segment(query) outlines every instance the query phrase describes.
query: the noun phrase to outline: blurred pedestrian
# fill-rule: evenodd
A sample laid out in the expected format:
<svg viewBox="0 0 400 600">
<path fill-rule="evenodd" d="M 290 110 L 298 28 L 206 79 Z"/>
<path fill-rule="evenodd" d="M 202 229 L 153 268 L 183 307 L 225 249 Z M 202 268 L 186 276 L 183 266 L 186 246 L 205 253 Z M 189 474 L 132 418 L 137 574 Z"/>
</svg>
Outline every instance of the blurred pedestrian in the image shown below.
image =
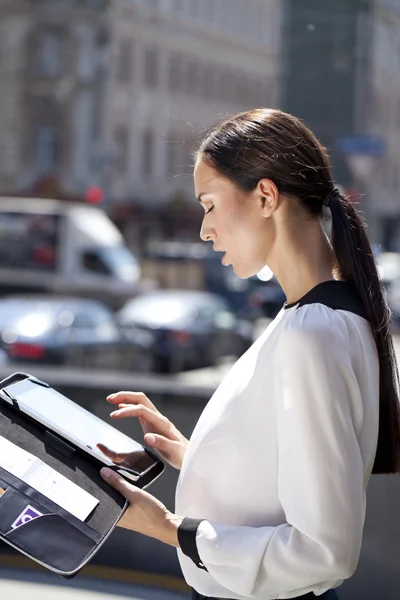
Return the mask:
<svg viewBox="0 0 400 600">
<path fill-rule="evenodd" d="M 337 598 L 334 589 L 354 573 L 359 558 L 366 507 L 365 492 L 371 473 L 398 473 L 400 444 L 397 370 L 389 328 L 389 316 L 365 227 L 353 204 L 335 187 L 327 154 L 316 138 L 299 119 L 277 110 L 260 109 L 234 116 L 215 126 L 205 137 L 197 153 L 194 174 L 196 194 L 205 211 L 200 238 L 213 242 L 216 251 L 224 251 L 223 265 L 231 264 L 239 278 L 251 277 L 268 264 L 282 286 L 287 300 L 276 318 L 232 368 L 207 405 L 188 441 L 143 393 L 119 392 L 108 399 L 118 406 L 113 418 L 140 417 L 146 440 L 169 463 L 180 470 L 174 514 L 147 492 L 139 490 L 108 470 L 102 470 L 103 477 L 130 500 L 130 506 L 119 524 L 177 547 L 183 574 L 195 597 L 248 599 L 307 598 Z M 326 235 L 323 216 L 331 212 L 331 233 Z"/>
</svg>

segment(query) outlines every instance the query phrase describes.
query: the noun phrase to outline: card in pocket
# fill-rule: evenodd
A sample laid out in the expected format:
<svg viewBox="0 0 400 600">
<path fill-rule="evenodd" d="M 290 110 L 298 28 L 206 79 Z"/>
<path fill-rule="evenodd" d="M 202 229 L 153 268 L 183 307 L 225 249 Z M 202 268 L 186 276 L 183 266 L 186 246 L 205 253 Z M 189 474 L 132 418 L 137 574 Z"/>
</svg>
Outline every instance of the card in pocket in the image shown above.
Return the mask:
<svg viewBox="0 0 400 600">
<path fill-rule="evenodd" d="M 28 504 L 26 507 L 17 518 L 11 525 L 11 529 L 16 529 L 22 526 L 36 518 L 43 516 L 43 513 L 42 513 L 32 506 Z"/>
</svg>

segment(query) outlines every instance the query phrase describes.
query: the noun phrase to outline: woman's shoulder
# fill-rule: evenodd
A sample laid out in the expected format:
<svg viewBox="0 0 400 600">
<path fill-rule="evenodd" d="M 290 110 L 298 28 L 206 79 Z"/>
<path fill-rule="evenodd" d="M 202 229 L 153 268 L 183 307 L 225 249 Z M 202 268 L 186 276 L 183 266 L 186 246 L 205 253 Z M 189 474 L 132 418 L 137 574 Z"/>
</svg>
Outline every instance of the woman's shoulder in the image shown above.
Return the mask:
<svg viewBox="0 0 400 600">
<path fill-rule="evenodd" d="M 290 314 L 283 320 L 279 335 L 279 343 L 292 344 L 300 343 L 301 344 L 311 343 L 324 344 L 332 343 L 335 339 L 342 338 L 347 329 L 346 324 L 348 318 L 353 319 L 352 315 L 341 314 L 337 311 L 323 304 L 317 303 L 312 303 L 292 309 Z"/>
<path fill-rule="evenodd" d="M 335 308 L 322 302 L 310 302 L 290 309 L 290 314 L 282 321 L 279 339 L 279 344 L 299 345 L 305 349 L 307 344 L 319 346 L 325 349 L 335 346 L 344 350 L 352 341 L 354 335 L 371 338 L 371 330 L 369 324 L 359 311 L 355 312 L 344 307 Z"/>
</svg>

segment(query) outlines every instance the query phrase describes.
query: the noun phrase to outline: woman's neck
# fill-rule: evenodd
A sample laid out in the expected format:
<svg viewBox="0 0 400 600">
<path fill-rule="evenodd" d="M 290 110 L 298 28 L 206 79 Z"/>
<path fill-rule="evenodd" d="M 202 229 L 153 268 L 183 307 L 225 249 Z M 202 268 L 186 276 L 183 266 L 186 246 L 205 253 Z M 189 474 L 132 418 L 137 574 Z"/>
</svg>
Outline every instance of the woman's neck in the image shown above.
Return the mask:
<svg viewBox="0 0 400 600">
<path fill-rule="evenodd" d="M 325 281 L 334 279 L 334 257 L 331 245 L 320 223 L 308 223 L 307 227 L 297 229 L 295 233 L 289 232 L 278 239 L 272 259 L 268 264 L 277 278 L 286 296 L 288 303 L 295 302 L 317 285 Z"/>
</svg>

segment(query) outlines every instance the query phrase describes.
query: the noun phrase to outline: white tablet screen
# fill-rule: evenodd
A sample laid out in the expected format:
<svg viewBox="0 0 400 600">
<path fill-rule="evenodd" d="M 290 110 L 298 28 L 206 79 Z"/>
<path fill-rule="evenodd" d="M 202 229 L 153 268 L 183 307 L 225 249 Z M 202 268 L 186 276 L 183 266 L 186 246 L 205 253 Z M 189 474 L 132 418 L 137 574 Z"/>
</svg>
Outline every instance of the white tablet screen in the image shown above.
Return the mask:
<svg viewBox="0 0 400 600">
<path fill-rule="evenodd" d="M 142 472 L 154 463 L 153 459 L 146 453 L 141 445 L 82 407 L 67 398 L 52 388 L 46 388 L 27 380 L 8 386 L 8 390 L 17 401 L 21 411 L 34 418 L 54 432 L 82 448 L 87 448 L 105 464 L 117 464 L 135 469 Z M 115 460 L 107 460 L 104 454 L 97 448 L 97 444 L 102 444 L 116 454 L 123 455 Z"/>
</svg>

